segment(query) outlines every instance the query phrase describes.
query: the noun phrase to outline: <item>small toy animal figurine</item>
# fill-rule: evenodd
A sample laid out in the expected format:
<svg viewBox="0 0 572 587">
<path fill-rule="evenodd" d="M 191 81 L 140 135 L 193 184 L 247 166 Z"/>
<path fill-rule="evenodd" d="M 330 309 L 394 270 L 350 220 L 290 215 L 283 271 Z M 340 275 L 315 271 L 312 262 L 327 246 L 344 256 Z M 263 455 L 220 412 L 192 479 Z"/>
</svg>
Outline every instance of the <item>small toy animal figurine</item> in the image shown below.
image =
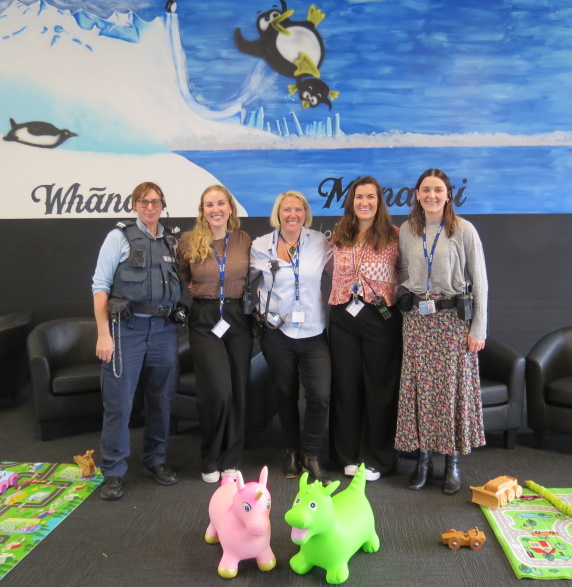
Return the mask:
<svg viewBox="0 0 572 587">
<path fill-rule="evenodd" d="M 317 481 L 307 485 L 308 472 L 300 477 L 300 490 L 297 495 L 292 508 L 285 514 L 285 520 L 292 528 L 291 537 L 293 542 L 301 546 L 300 552 L 290 559 L 290 565 L 294 571 L 300 574 L 306 573 L 316 565 L 326 570 L 326 581 L 331 584 L 343 583 L 349 576 L 348 561 L 361 547 L 366 552 L 376 552 L 380 546 L 380 541 L 375 529 L 375 521 L 371 506 L 365 495 L 365 468 L 363 462 L 347 489 L 332 497 L 331 496 L 341 482 L 335 481 L 325 487 Z"/>
<path fill-rule="evenodd" d="M 237 472 L 236 482 L 230 477 L 224 477 L 219 487 L 210 499 L 209 510 L 210 523 L 205 534 L 205 541 L 211 544 L 220 542 L 224 552 L 218 567 L 218 574 L 225 578 L 232 578 L 237 575 L 239 561 L 255 557 L 260 570 L 268 571 L 276 566 L 276 558 L 270 547 L 271 526 L 269 517 L 271 508 L 271 497 L 267 488 L 268 470 L 266 466 L 261 470 L 259 481 L 245 484 L 241 473 Z"/>
<path fill-rule="evenodd" d="M 79 466 L 82 477 L 88 477 L 96 474 L 96 467 L 92 457 L 94 450 L 89 450 L 82 456 L 78 455 L 74 456 L 74 461 Z"/>
</svg>

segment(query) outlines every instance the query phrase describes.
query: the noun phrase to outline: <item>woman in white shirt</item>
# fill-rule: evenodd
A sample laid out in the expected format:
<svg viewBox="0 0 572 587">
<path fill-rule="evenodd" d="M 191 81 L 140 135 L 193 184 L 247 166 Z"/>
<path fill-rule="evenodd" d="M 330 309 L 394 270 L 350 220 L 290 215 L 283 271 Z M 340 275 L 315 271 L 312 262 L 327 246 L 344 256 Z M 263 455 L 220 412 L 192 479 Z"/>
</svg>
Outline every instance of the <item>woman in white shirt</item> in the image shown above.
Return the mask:
<svg viewBox="0 0 572 587">
<path fill-rule="evenodd" d="M 326 313 L 321 288 L 322 275 L 332 273 L 332 248 L 321 232 L 309 229 L 313 216 L 306 198 L 298 191 L 288 191 L 278 195 L 270 219 L 273 231 L 254 240 L 251 249 L 251 280 L 259 279 L 258 294 L 260 301 L 260 314 L 265 317 L 266 329 L 260 345 L 270 368 L 277 397 L 279 415 L 287 451 L 283 471 L 285 478 L 295 478 L 303 470 L 324 484 L 332 482 L 318 461 L 327 420 L 330 397 L 331 365 L 326 332 Z M 300 378 L 305 392 L 306 407 L 301 431 L 298 403 Z"/>
</svg>

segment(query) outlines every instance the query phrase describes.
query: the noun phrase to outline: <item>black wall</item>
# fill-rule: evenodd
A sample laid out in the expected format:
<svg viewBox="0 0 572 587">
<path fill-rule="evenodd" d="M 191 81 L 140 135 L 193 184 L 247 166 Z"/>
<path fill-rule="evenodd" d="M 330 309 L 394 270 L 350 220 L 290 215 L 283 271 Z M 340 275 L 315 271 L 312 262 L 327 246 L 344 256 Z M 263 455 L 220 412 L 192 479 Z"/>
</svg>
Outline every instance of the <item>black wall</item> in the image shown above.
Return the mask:
<svg viewBox="0 0 572 587">
<path fill-rule="evenodd" d="M 572 324 L 572 215 L 477 215 L 464 217 L 476 225 L 484 245 L 490 286 L 489 305 L 489 334 L 506 342 L 525 355 L 541 336 L 553 330 Z M 91 280 L 101 243 L 116 221 L 109 219 L 44 219 L 38 220 L 1 220 L 2 245 L 0 249 L 0 265 L 2 272 L 0 283 L 0 312 L 33 311 L 37 323 L 59 317 L 92 315 Z M 266 218 L 245 218 L 241 226 L 253 237 L 271 231 Z M 313 228 L 325 231 L 334 227 L 337 217 L 314 217 Z M 171 219 L 170 224 L 185 230 L 192 228 L 193 219 Z M 405 220 L 405 216 L 394 216 L 395 225 L 399 225 Z"/>
</svg>

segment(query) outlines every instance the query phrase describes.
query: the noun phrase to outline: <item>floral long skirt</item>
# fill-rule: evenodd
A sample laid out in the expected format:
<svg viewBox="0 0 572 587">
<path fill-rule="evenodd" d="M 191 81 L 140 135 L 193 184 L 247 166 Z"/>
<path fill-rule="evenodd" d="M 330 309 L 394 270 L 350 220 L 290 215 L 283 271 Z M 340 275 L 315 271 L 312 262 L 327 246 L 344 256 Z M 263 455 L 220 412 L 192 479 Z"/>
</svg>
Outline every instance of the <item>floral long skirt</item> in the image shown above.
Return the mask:
<svg viewBox="0 0 572 587">
<path fill-rule="evenodd" d="M 459 320 L 455 309 L 439 311 L 428 315 L 421 315 L 415 306 L 410 312 L 405 313 L 403 325 L 403 339 L 404 351 L 401 377 L 395 449 L 410 452 L 416 449 L 449 455 L 459 452 L 466 455 L 474 448 L 485 444 L 477 353 L 470 353 L 467 349 L 467 339 L 470 323 Z"/>
</svg>

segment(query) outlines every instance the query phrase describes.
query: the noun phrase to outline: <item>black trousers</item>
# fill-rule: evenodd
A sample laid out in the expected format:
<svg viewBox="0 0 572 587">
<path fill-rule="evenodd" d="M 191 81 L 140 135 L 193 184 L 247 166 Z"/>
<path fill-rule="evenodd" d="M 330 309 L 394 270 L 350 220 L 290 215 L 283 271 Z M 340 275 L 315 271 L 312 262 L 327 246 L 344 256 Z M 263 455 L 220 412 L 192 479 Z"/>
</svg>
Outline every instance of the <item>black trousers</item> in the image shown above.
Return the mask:
<svg viewBox="0 0 572 587">
<path fill-rule="evenodd" d="M 389 473 L 395 468 L 397 455 L 394 445 L 402 354 L 402 317 L 397 307 L 391 308 L 393 317 L 386 321 L 371 304 L 366 304 L 355 317 L 348 313 L 345 305 L 331 305 L 329 335 L 332 364 L 332 394 L 330 414 L 330 454 L 342 466 L 364 462 L 384 473 Z"/>
<path fill-rule="evenodd" d="M 291 450 L 300 450 L 300 418 L 298 402 L 299 398 L 300 380 L 304 389 L 306 406 L 304 415 L 302 452 L 307 455 L 318 457 L 322 444 L 322 438 L 326 425 L 330 399 L 331 369 L 330 355 L 325 331 L 319 335 L 307 338 L 295 339 L 288 337 L 280 330 L 267 329 L 261 343 L 262 350 L 270 369 L 275 390 L 282 429 L 286 447 Z"/>
<path fill-rule="evenodd" d="M 245 400 L 252 349 L 252 339 L 250 317 L 243 314 L 241 300 L 226 300 L 224 306 L 224 318 L 231 326 L 221 338 L 210 332 L 220 319 L 219 300 L 194 299 L 189 314 L 189 339 L 196 377 L 199 420 L 202 433 L 201 462 L 203 472 L 211 472 L 238 466 L 244 443 Z"/>
</svg>

